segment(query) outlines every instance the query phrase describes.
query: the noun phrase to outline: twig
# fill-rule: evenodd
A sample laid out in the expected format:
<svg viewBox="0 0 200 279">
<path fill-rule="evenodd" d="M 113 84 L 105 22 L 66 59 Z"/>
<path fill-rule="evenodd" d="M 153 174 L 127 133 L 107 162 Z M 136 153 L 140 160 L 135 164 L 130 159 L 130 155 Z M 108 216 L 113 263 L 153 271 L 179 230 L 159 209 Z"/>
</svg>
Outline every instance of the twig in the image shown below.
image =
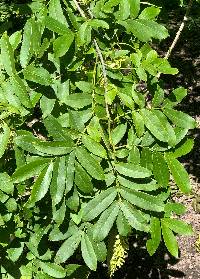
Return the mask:
<svg viewBox="0 0 200 279">
<path fill-rule="evenodd" d="M 190 0 L 187 7 L 185 15 L 181 24 L 171 45 L 168 50 L 164 58 L 167 59 L 169 58 L 179 39 L 184 28 L 186 23 L 188 20 L 188 16 L 190 12 L 193 2 L 193 0 Z M 157 78 L 159 78 L 161 74 L 160 71 L 157 75 Z"/>
<path fill-rule="evenodd" d="M 96 52 L 100 60 L 100 62 L 102 67 L 102 71 L 104 83 L 105 99 L 106 112 L 108 120 L 108 129 L 109 141 L 114 151 L 115 151 L 115 147 L 112 142 L 111 131 L 111 117 L 109 109 L 109 106 L 106 100 L 106 95 L 108 91 L 107 88 L 108 83 L 106 67 L 104 66 L 106 65 L 104 61 L 103 55 L 96 39 L 93 40 L 95 46 Z M 81 8 L 76 0 L 73 0 L 74 3 L 76 7 L 80 14 L 83 18 L 87 18 L 87 17 L 85 13 Z M 89 11 L 88 11 L 91 18 L 93 18 L 93 16 L 89 9 Z M 116 159 L 114 154 L 114 160 Z"/>
<path fill-rule="evenodd" d="M 86 18 L 86 16 L 84 12 L 79 5 L 79 3 L 75 0 L 73 0 L 74 3 L 81 16 L 84 18 Z"/>
<path fill-rule="evenodd" d="M 97 39 L 94 39 L 94 43 L 96 50 L 97 54 L 99 57 L 102 67 L 102 72 L 104 81 L 104 85 L 105 97 L 106 99 L 107 89 L 108 82 L 107 78 L 107 74 L 105 64 L 102 53 L 96 40 Z M 112 142 L 111 133 L 111 118 L 108 104 L 105 99 L 106 111 L 108 119 L 108 129 L 109 137 L 109 141 Z"/>
<path fill-rule="evenodd" d="M 193 0 L 190 0 L 187 7 L 186 12 L 186 13 L 180 26 L 172 43 L 168 51 L 165 56 L 166 59 L 168 59 L 177 43 L 184 28 L 186 23 L 188 20 L 188 16 L 190 12 L 193 2 Z"/>
</svg>

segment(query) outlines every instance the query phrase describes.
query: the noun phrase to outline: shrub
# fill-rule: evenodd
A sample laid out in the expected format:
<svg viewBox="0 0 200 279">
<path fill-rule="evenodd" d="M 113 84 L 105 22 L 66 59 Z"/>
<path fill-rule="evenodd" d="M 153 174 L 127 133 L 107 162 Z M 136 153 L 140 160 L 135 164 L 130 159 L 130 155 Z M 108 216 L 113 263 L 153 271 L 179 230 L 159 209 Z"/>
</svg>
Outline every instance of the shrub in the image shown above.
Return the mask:
<svg viewBox="0 0 200 279">
<path fill-rule="evenodd" d="M 150 255 L 154 254 L 162 240 L 173 257 L 178 257 L 178 246 L 175 234 L 192 234 L 192 228 L 173 214 L 180 215 L 185 212 L 185 206 L 172 202 L 170 198 L 170 175 L 174 180 L 181 192 L 188 194 L 191 189 L 188 175 L 178 158 L 188 153 L 193 147 L 193 139 L 187 137 L 188 130 L 195 128 L 196 124 L 193 118 L 175 108 L 187 94 L 187 90 L 182 87 L 172 89 L 169 93 L 164 90 L 160 75 L 176 75 L 178 70 L 170 66 L 168 60 L 159 56 L 150 43 L 165 39 L 168 35 L 167 29 L 156 21 L 161 8 L 143 5 L 138 1 L 123 0 L 71 1 L 51 0 L 47 3 L 41 0 L 32 3 L 32 14 L 27 20 L 23 30 L 18 30 L 9 36 L 6 32 L 1 36 L 0 76 L 1 128 L 0 141 L 1 171 L 0 176 L 1 257 L 2 273 L 8 273 L 10 277 L 36 278 L 86 278 L 91 270 L 96 270 L 98 262 L 104 262 L 107 257 L 110 275 L 123 264 L 128 250 L 128 236 L 139 231 L 149 235 L 146 246 Z"/>
</svg>

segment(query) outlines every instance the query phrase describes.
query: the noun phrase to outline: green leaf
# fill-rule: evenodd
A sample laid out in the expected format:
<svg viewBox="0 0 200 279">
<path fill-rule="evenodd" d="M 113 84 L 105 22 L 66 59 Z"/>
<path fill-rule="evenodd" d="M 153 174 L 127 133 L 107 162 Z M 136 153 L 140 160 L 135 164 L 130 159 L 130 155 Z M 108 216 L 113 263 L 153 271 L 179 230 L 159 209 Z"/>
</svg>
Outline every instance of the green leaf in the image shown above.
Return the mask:
<svg viewBox="0 0 200 279">
<path fill-rule="evenodd" d="M 173 90 L 173 94 L 175 95 L 177 102 L 181 102 L 186 95 L 187 97 L 187 89 L 184 88 L 184 87 L 181 87 L 177 88 Z"/>
<path fill-rule="evenodd" d="M 155 92 L 154 95 L 154 96 L 152 100 L 153 107 L 157 107 L 161 105 L 164 99 L 164 91 L 158 84 Z"/>
<path fill-rule="evenodd" d="M 156 110 L 154 110 L 154 115 L 156 115 L 159 119 L 161 123 L 166 131 L 168 142 L 170 146 L 175 146 L 176 142 L 177 138 L 176 140 L 176 135 L 174 130 L 172 126 L 169 124 L 168 120 L 164 114 L 160 111 Z"/>
<path fill-rule="evenodd" d="M 55 105 L 56 100 L 54 99 L 50 99 L 43 95 L 40 100 L 40 108 L 42 112 L 43 116 L 43 118 L 44 118 L 51 114 L 52 111 Z"/>
<path fill-rule="evenodd" d="M 3 65 L 8 75 L 11 76 L 16 73 L 15 67 L 14 52 L 11 45 L 9 41 L 9 38 L 6 32 L 2 35 L 1 40 L 1 62 Z"/>
<path fill-rule="evenodd" d="M 41 39 L 43 31 L 43 27 L 39 21 L 35 21 L 33 18 L 32 25 L 32 50 L 34 54 L 35 52 L 35 56 L 36 55 L 40 54 L 41 48 L 40 50 L 41 44 Z"/>
<path fill-rule="evenodd" d="M 19 258 L 23 252 L 24 247 L 24 243 L 22 241 L 21 243 L 17 242 L 17 243 L 19 246 L 12 248 L 7 249 L 7 253 L 9 258 L 12 262 L 16 262 Z"/>
<path fill-rule="evenodd" d="M 105 96 L 105 98 L 106 104 L 107 102 L 110 106 L 112 104 L 118 92 L 116 87 L 114 86 L 115 85 L 111 86 L 111 88 L 109 88 Z"/>
<path fill-rule="evenodd" d="M 173 212 L 178 215 L 181 215 L 186 213 L 186 207 L 182 204 L 177 203 L 173 202 L 168 202 L 165 206 L 165 215 L 166 217 L 170 217 L 172 212 Z"/>
<path fill-rule="evenodd" d="M 6 193 L 8 194 L 12 194 L 14 190 L 14 186 L 10 176 L 8 174 L 4 172 L 5 173 L 0 173 L 0 190 L 1 190 Z"/>
<path fill-rule="evenodd" d="M 134 111 L 132 113 L 133 120 L 135 127 L 137 135 L 140 139 L 141 135 L 142 137 L 144 133 L 144 121 L 142 117 L 138 112 Z"/>
<path fill-rule="evenodd" d="M 132 190 L 125 188 L 124 189 L 120 189 L 120 193 L 124 199 L 125 199 L 132 204 L 138 207 L 142 208 L 146 210 L 152 210 L 150 211 L 160 212 L 164 211 L 164 205 L 162 201 L 158 198 L 155 196 L 142 192 Z"/>
<path fill-rule="evenodd" d="M 125 148 L 122 148 L 115 151 L 115 156 L 119 158 L 125 158 L 129 155 L 128 160 L 128 162 L 134 158 L 133 155 L 134 152 L 131 152 L 130 150 L 130 154 L 129 151 L 129 150 Z M 136 154 L 135 152 L 134 156 Z M 131 153 L 131 157 L 130 155 Z"/>
<path fill-rule="evenodd" d="M 37 140 L 39 141 L 33 142 L 33 144 L 34 148 L 40 152 L 41 152 L 47 155 L 64 155 L 69 153 L 72 151 L 73 147 L 70 142 L 58 141 L 52 141 L 54 142 L 46 141 L 41 141 Z"/>
<path fill-rule="evenodd" d="M 72 195 L 67 199 L 66 204 L 71 210 L 76 212 L 78 211 L 79 203 L 80 199 L 79 198 L 78 192 L 75 186 L 74 189 L 74 190 Z"/>
<path fill-rule="evenodd" d="M 163 154 L 159 152 L 154 152 L 153 155 L 153 173 L 156 180 L 161 187 L 167 187 L 169 183 L 170 175 L 168 167 L 164 158 Z"/>
<path fill-rule="evenodd" d="M 11 132 L 10 129 L 6 123 L 3 123 L 1 127 L 2 131 L 0 134 L 0 159 L 3 156 L 9 141 L 10 136 Z"/>
<path fill-rule="evenodd" d="M 47 28 L 52 31 L 60 35 L 65 35 L 65 34 L 68 30 L 67 25 L 64 24 L 53 18 L 49 16 L 46 16 L 44 21 L 46 28 Z"/>
<path fill-rule="evenodd" d="M 81 25 L 77 34 L 77 42 L 78 46 L 88 45 L 91 41 L 91 32 L 92 30 L 91 26 L 90 26 L 88 21 L 85 22 Z"/>
<path fill-rule="evenodd" d="M 150 7 L 148 7 L 143 10 L 139 16 L 139 19 L 141 19 L 154 20 L 160 12 L 160 8 L 152 6 Z"/>
<path fill-rule="evenodd" d="M 112 129 L 111 135 L 112 141 L 114 145 L 118 144 L 124 136 L 126 132 L 127 128 L 127 124 L 122 124 L 118 125 L 113 131 Z"/>
<path fill-rule="evenodd" d="M 93 245 L 97 259 L 97 261 L 101 262 L 105 262 L 107 257 L 107 248 L 105 243 L 103 242 L 93 242 Z"/>
<path fill-rule="evenodd" d="M 75 164 L 75 153 L 74 151 L 70 153 L 68 159 L 67 166 L 66 183 L 66 193 L 67 193 L 72 189 L 74 180 Z"/>
<path fill-rule="evenodd" d="M 38 177 L 33 186 L 31 193 L 31 195 L 27 203 L 27 207 L 29 208 L 34 206 L 36 202 L 40 201 L 46 194 L 49 188 L 51 182 L 53 171 L 53 163 L 51 162 L 48 167 L 43 170 Z"/>
<path fill-rule="evenodd" d="M 65 35 L 59 37 L 53 42 L 53 46 L 55 55 L 55 57 L 60 57 L 64 56 L 69 49 L 72 44 L 74 40 L 74 35 L 72 31 L 70 30 L 67 31 Z"/>
<path fill-rule="evenodd" d="M 74 93 L 76 94 L 71 94 L 67 96 L 66 96 L 65 100 L 65 104 L 73 108 L 78 109 L 83 108 L 83 107 L 91 105 L 92 101 L 92 95 L 84 93 Z"/>
<path fill-rule="evenodd" d="M 26 79 L 33 82 L 38 83 L 45 86 L 48 86 L 52 84 L 52 79 L 50 74 L 45 68 L 41 67 L 34 67 L 34 65 L 30 64 L 32 65 L 27 66 L 24 70 L 24 75 L 25 79 Z"/>
<path fill-rule="evenodd" d="M 89 21 L 89 25 L 92 27 L 97 28 L 102 28 L 109 29 L 109 27 L 108 23 L 103 20 L 97 19 L 92 19 Z"/>
<path fill-rule="evenodd" d="M 49 116 L 45 119 L 44 120 L 44 124 L 49 134 L 49 136 L 52 136 L 55 140 L 59 141 L 63 141 L 67 142 L 71 145 L 73 145 L 73 141 L 71 137 L 66 133 L 64 131 L 61 125 L 56 118 L 51 115 L 47 115 Z"/>
<path fill-rule="evenodd" d="M 90 269 L 95 271 L 97 268 L 97 259 L 92 242 L 87 234 L 83 232 L 81 240 L 81 250 L 83 258 L 86 264 Z"/>
<path fill-rule="evenodd" d="M 141 166 L 146 168 L 150 170 L 153 170 L 153 152 L 148 148 L 142 148 L 141 154 L 141 158 L 140 162 Z"/>
<path fill-rule="evenodd" d="M 112 13 L 113 11 L 113 7 L 117 6 L 118 4 L 119 6 L 120 0 L 109 0 L 105 3 L 104 4 L 102 8 L 104 12 L 108 13 Z"/>
<path fill-rule="evenodd" d="M 69 94 L 70 88 L 70 81 L 69 79 L 61 83 L 61 81 L 59 80 L 56 82 L 55 82 L 53 86 L 52 86 L 54 90 L 57 97 L 61 103 L 65 103 L 66 102 L 66 98 Z"/>
<path fill-rule="evenodd" d="M 46 165 L 50 163 L 51 159 L 45 158 L 41 158 L 43 159 L 37 159 L 32 162 L 29 163 L 17 169 L 14 173 L 11 178 L 14 183 L 18 183 L 30 178 L 36 175 L 42 171 L 46 166 Z"/>
<path fill-rule="evenodd" d="M 126 179 L 123 177 L 119 175 L 118 174 L 117 178 L 120 184 L 125 187 L 136 191 L 154 191 L 158 189 L 159 187 L 159 186 L 156 182 L 155 180 L 154 180 L 149 183 L 141 184 L 143 183 L 135 183 L 131 181 Z"/>
<path fill-rule="evenodd" d="M 85 93 L 91 93 L 94 88 L 94 85 L 92 83 L 84 81 L 79 81 L 75 83 L 78 88 Z"/>
<path fill-rule="evenodd" d="M 135 146 L 132 146 L 134 147 L 130 150 L 128 158 L 128 163 L 133 163 L 135 165 L 139 165 L 140 163 L 140 153 L 139 149 Z"/>
<path fill-rule="evenodd" d="M 173 156 L 176 158 L 181 157 L 187 154 L 193 149 L 194 145 L 194 139 L 188 139 L 184 141 L 178 148 L 178 145 L 173 153 Z"/>
<path fill-rule="evenodd" d="M 178 144 L 183 140 L 181 139 L 185 139 L 184 138 L 187 134 L 188 133 L 188 129 L 176 127 L 174 129 L 176 136 L 177 140 L 176 138 L 176 144 Z"/>
<path fill-rule="evenodd" d="M 69 121 L 71 128 L 79 131 L 82 132 L 84 131 L 86 122 L 88 122 L 92 116 L 92 111 L 90 107 L 89 109 L 85 109 L 80 111 L 72 111 L 72 109 L 69 113 Z"/>
<path fill-rule="evenodd" d="M 130 163 L 119 163 L 115 164 L 115 167 L 118 172 L 123 175 L 135 178 L 143 178 L 150 177 L 152 175 L 151 171 L 143 167 L 136 165 L 134 165 Z"/>
<path fill-rule="evenodd" d="M 127 236 L 131 231 L 131 227 L 128 222 L 123 213 L 121 212 L 123 211 L 119 211 L 116 222 L 117 228 L 118 229 L 118 233 L 122 236 Z"/>
<path fill-rule="evenodd" d="M 178 111 L 168 108 L 164 108 L 164 113 L 172 122 L 174 124 L 178 127 L 190 129 L 194 129 L 196 127 L 196 123 L 194 119 L 188 115 L 180 111 Z"/>
<path fill-rule="evenodd" d="M 92 153 L 97 156 L 104 158 L 107 158 L 107 154 L 105 148 L 99 143 L 94 140 L 89 136 L 87 135 L 83 135 L 82 138 L 82 142 L 87 149 Z"/>
<path fill-rule="evenodd" d="M 34 148 L 33 143 L 35 143 L 38 139 L 33 136 L 32 133 L 25 131 L 24 131 L 20 133 L 19 134 L 15 139 L 15 144 L 23 150 L 27 151 L 31 153 L 39 155 L 44 156 L 44 154 L 38 151 Z"/>
<path fill-rule="evenodd" d="M 193 235 L 193 231 L 192 226 L 191 224 L 188 224 L 181 220 L 178 220 L 170 218 L 164 218 L 163 221 L 166 226 L 173 231 L 178 234 L 185 235 Z"/>
<path fill-rule="evenodd" d="M 119 6 L 119 11 L 114 13 L 116 14 L 115 15 L 116 19 L 121 20 L 125 20 L 129 17 L 130 13 L 130 1 L 128 0 L 121 0 Z"/>
<path fill-rule="evenodd" d="M 149 130 L 145 130 L 147 131 L 145 132 L 143 137 L 142 138 L 141 145 L 144 147 L 148 147 L 152 145 L 154 143 L 155 145 L 155 139 L 151 133 L 150 134 Z"/>
<path fill-rule="evenodd" d="M 124 25 L 128 32 L 134 33 L 132 34 L 141 41 L 143 42 L 147 42 L 148 41 L 152 38 L 158 39 L 160 40 L 164 39 L 168 37 L 168 33 L 167 29 L 163 26 L 154 21 L 150 20 L 142 19 L 138 19 L 134 20 L 130 19 L 123 22 L 124 21 L 119 21 L 119 24 Z"/>
<path fill-rule="evenodd" d="M 47 262 L 43 262 L 39 261 L 38 264 L 39 266 L 43 271 L 44 272 L 50 276 L 52 276 L 54 278 L 64 278 L 66 277 L 66 273 L 65 269 L 61 266 L 53 263 Z"/>
<path fill-rule="evenodd" d="M 96 116 L 92 118 L 88 126 L 87 127 L 87 131 L 90 137 L 96 141 L 96 142 L 100 142 L 102 136 L 101 131 L 101 127 L 99 123 L 99 120 Z"/>
<path fill-rule="evenodd" d="M 136 1 L 129 0 L 130 8 L 130 15 L 132 19 L 136 18 L 138 16 L 140 9 L 140 0 L 134 0 Z"/>
<path fill-rule="evenodd" d="M 11 34 L 10 38 L 9 36 L 9 41 L 13 49 L 13 50 L 17 49 L 17 48 L 19 45 L 21 41 L 22 37 L 21 30 L 19 31 L 17 31 Z"/>
<path fill-rule="evenodd" d="M 24 27 L 23 37 L 22 44 L 20 52 L 20 63 L 23 68 L 25 68 L 28 64 L 33 54 L 33 40 L 35 40 L 35 38 L 33 38 L 33 20 L 32 18 L 28 20 L 27 21 Z"/>
<path fill-rule="evenodd" d="M 0 191 L 0 201 L 1 203 L 5 203 L 9 199 L 9 196 L 1 191 Z M 2 220 L 1 221 L 2 223 L 4 223 L 4 219 L 3 222 L 2 222 Z M 2 217 L 1 215 L 0 216 Z M 1 219 L 2 219 L 2 218 Z"/>
<path fill-rule="evenodd" d="M 137 230 L 142 231 L 148 232 L 149 230 L 149 228 L 147 224 L 145 219 L 141 213 L 141 212 L 133 208 L 128 202 L 124 201 L 120 203 L 120 207 L 124 215 L 128 222 L 131 226 L 133 228 Z"/>
<path fill-rule="evenodd" d="M 7 208 L 8 212 L 12 212 L 16 211 L 18 206 L 16 200 L 13 198 L 11 198 L 7 200 L 5 204 L 6 208 Z"/>
<path fill-rule="evenodd" d="M 57 263 L 62 263 L 66 261 L 73 255 L 75 251 L 78 247 L 81 241 L 81 233 L 79 230 L 78 232 L 74 234 L 66 240 L 65 241 L 61 246 L 57 252 L 56 254 L 55 261 Z"/>
<path fill-rule="evenodd" d="M 13 75 L 11 79 L 10 80 L 12 84 L 13 88 L 14 91 L 17 96 L 22 104 L 27 108 L 32 108 L 32 104 L 29 96 L 27 88 L 23 80 L 17 75 Z"/>
<path fill-rule="evenodd" d="M 53 170 L 53 175 L 50 187 L 50 192 L 52 200 L 54 206 L 56 205 L 62 200 L 65 189 L 66 171 L 65 157 L 57 157 L 54 163 Z"/>
<path fill-rule="evenodd" d="M 83 217 L 82 217 L 84 221 L 90 221 L 97 217 L 97 216 L 107 208 L 108 208 L 111 203 L 113 202 L 117 195 L 117 192 L 115 188 L 114 187 L 104 190 L 104 191 L 97 195 L 90 201 L 87 204 L 83 209 Z"/>
<path fill-rule="evenodd" d="M 154 253 L 155 253 L 160 243 L 161 239 L 161 231 L 160 222 L 158 218 L 154 217 L 152 217 L 151 220 L 150 227 L 151 239 L 147 240 L 146 245 L 147 250 L 151 257 Z"/>
<path fill-rule="evenodd" d="M 63 222 L 65 218 L 66 210 L 67 209 L 66 206 L 65 196 L 62 201 L 63 202 L 60 202 L 58 206 L 56 206 L 52 205 L 52 209 L 53 217 L 52 219 L 59 225 L 61 225 Z"/>
<path fill-rule="evenodd" d="M 164 221 L 164 220 L 161 221 L 162 227 L 162 233 L 164 240 L 166 246 L 168 250 L 174 257 L 178 258 L 178 244 L 176 238 L 173 233 L 167 226 Z"/>
<path fill-rule="evenodd" d="M 82 167 L 79 163 L 76 163 L 75 170 L 75 183 L 80 190 L 84 193 L 89 193 L 93 192 L 93 185 L 91 181 L 91 178 L 87 173 Z"/>
<path fill-rule="evenodd" d="M 30 251 L 33 255 L 31 255 L 33 259 L 34 258 L 36 257 L 42 260 L 49 260 L 51 257 L 51 253 L 49 249 L 42 255 L 39 254 L 38 247 L 42 239 L 48 232 L 51 226 L 52 225 L 48 225 L 41 227 L 38 224 L 35 228 L 34 232 L 30 233 L 29 241 L 25 243 L 27 244 L 26 245 Z M 41 244 L 43 244 L 42 242 Z"/>
<path fill-rule="evenodd" d="M 11 108 L 11 111 L 13 111 L 13 113 L 20 113 L 22 114 L 23 109 L 21 105 L 21 103 L 19 99 L 14 93 L 13 87 L 11 83 L 10 79 L 7 79 L 7 81 L 2 83 L 1 86 L 3 90 L 3 96 L 5 96 L 5 100 L 6 104 L 8 102 Z"/>
<path fill-rule="evenodd" d="M 148 111 L 150 110 L 144 109 L 142 109 L 141 112 L 146 126 L 155 137 L 161 141 L 165 142 L 169 142 L 172 146 L 174 145 L 176 140 L 175 133 L 173 129 L 165 117 L 162 112 L 154 110 Z"/>
<path fill-rule="evenodd" d="M 61 6 L 60 0 L 50 0 L 48 4 L 48 6 L 49 16 L 58 21 L 64 25 L 68 26 L 67 21 L 63 13 L 63 10 Z"/>
<path fill-rule="evenodd" d="M 169 168 L 175 181 L 177 185 L 183 193 L 189 193 L 191 190 L 190 180 L 187 172 L 180 162 L 176 159 L 171 154 L 167 153 L 166 155 L 165 153 L 165 158 L 167 162 Z"/>
<path fill-rule="evenodd" d="M 132 97 L 135 103 L 141 108 L 143 108 L 145 105 L 145 99 L 144 95 L 137 91 L 136 88 L 135 83 L 132 87 L 132 90 L 131 91 Z"/>
<path fill-rule="evenodd" d="M 80 163 L 92 177 L 98 180 L 103 180 L 105 179 L 104 172 L 102 168 L 98 162 L 87 152 L 87 150 L 82 147 L 78 147 L 76 150 L 76 156 L 78 160 Z"/>
<path fill-rule="evenodd" d="M 95 240 L 100 241 L 104 240 L 105 238 L 109 233 L 117 217 L 119 211 L 119 207 L 118 203 L 115 202 L 103 212 L 100 217 L 96 224 L 95 224 L 93 232 L 93 236 Z"/>
</svg>

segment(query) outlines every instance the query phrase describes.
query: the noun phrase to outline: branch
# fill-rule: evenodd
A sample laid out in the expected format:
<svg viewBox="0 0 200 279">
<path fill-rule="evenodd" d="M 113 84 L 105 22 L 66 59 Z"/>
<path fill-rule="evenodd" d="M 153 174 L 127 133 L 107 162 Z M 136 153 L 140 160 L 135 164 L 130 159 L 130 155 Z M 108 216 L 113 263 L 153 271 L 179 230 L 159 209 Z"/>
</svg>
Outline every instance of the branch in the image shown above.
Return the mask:
<svg viewBox="0 0 200 279">
<path fill-rule="evenodd" d="M 171 45 L 168 50 L 164 58 L 167 59 L 169 58 L 179 39 L 184 28 L 186 23 L 188 20 L 188 16 L 190 12 L 193 2 L 193 0 L 190 0 L 187 7 L 185 15 L 181 24 Z M 161 74 L 160 71 L 157 75 L 157 78 L 159 78 Z"/>
<path fill-rule="evenodd" d="M 84 12 L 79 5 L 79 3 L 75 0 L 73 0 L 74 3 L 76 7 L 80 14 L 83 18 L 87 18 Z"/>
<path fill-rule="evenodd" d="M 168 59 L 176 45 L 184 28 L 186 23 L 188 20 L 188 16 L 190 12 L 193 2 L 193 0 L 190 0 L 187 7 L 186 12 L 186 13 L 180 26 L 172 43 L 168 51 L 165 56 L 166 59 Z"/>
</svg>

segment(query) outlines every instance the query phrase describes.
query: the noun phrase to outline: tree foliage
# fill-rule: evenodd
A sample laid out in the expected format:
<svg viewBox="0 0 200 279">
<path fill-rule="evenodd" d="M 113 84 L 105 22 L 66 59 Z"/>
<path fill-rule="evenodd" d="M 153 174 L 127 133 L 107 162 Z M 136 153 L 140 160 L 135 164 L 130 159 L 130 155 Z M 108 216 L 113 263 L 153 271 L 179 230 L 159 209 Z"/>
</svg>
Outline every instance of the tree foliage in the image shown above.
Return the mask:
<svg viewBox="0 0 200 279">
<path fill-rule="evenodd" d="M 120 246 L 122 258 L 126 255 L 125 242 L 129 235 L 140 231 L 148 234 L 147 249 L 150 255 L 154 254 L 162 240 L 171 254 L 178 258 L 178 247 L 175 234 L 192 234 L 191 226 L 174 217 L 174 213 L 179 214 L 184 213 L 184 206 L 170 201 L 170 176 L 174 179 L 181 192 L 188 194 L 191 189 L 188 174 L 178 158 L 190 152 L 193 146 L 193 140 L 187 137 L 188 130 L 196 127 L 195 120 L 176 108 L 188 92 L 184 87 L 174 88 L 167 94 L 163 87 L 162 75 L 176 75 L 178 70 L 172 67 L 166 58 L 161 58 L 151 44 L 152 40 L 162 40 L 168 37 L 168 30 L 156 20 L 160 12 L 160 8 L 156 6 L 147 6 L 139 1 L 123 0 L 70 1 L 51 0 L 47 3 L 41 0 L 31 3 L 32 13 L 22 29 L 10 34 L 4 32 L 1 37 L 0 72 L 0 95 L 1 113 L 0 154 L 1 158 L 0 191 L 1 270 L 12 278 L 24 276 L 43 278 L 86 278 L 90 270 L 96 270 L 98 263 L 110 258 L 110 274 L 114 273 L 112 267 L 121 266 L 120 259 L 111 256 L 110 239 L 117 239 L 113 247 L 115 252 Z M 77 260 L 81 254 L 82 264 Z"/>
</svg>

